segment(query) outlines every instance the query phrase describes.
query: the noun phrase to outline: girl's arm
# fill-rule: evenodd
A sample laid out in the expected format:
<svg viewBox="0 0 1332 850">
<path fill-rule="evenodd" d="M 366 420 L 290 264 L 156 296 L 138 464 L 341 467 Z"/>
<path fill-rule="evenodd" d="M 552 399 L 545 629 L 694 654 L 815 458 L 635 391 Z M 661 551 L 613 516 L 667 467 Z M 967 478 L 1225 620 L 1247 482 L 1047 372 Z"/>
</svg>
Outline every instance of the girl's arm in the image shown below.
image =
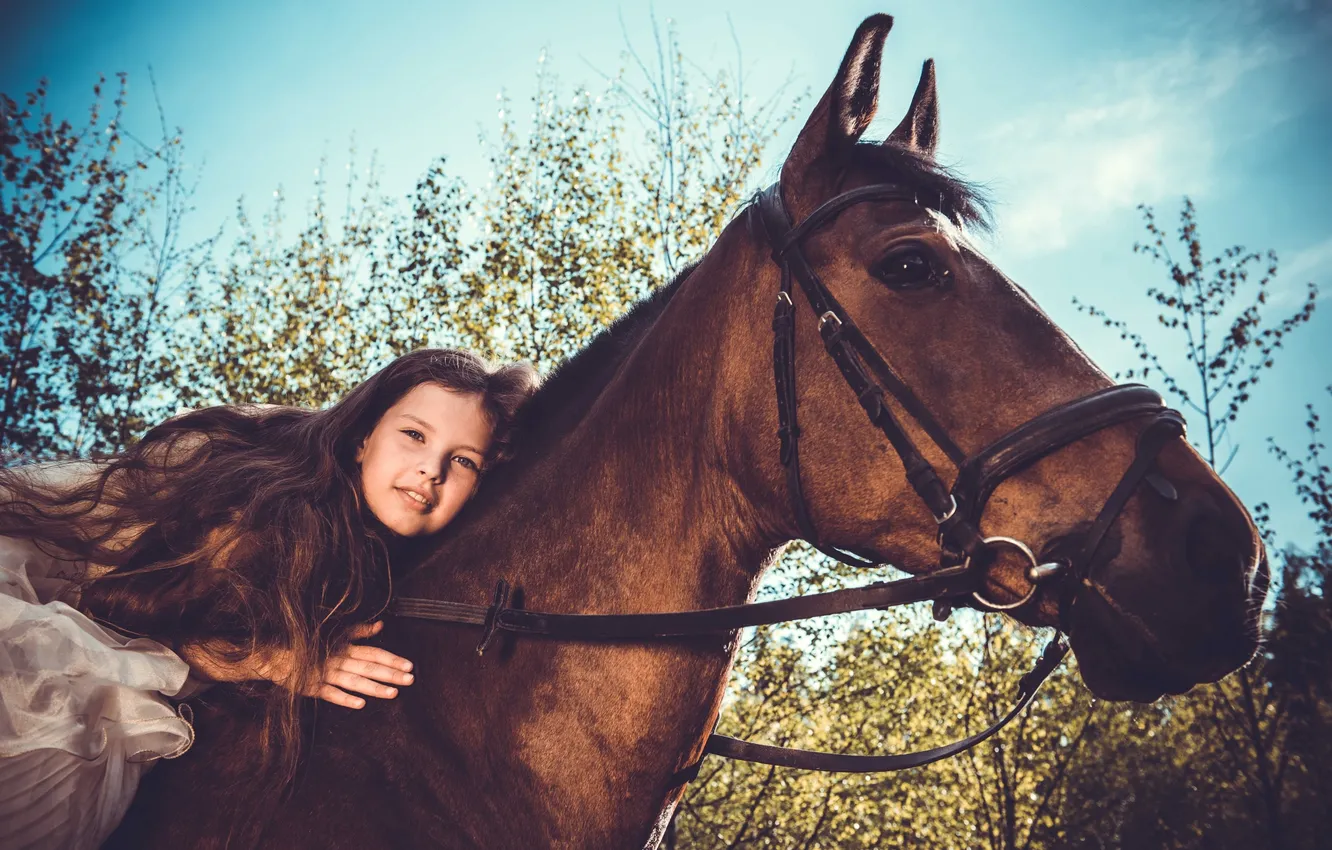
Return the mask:
<svg viewBox="0 0 1332 850">
<path fill-rule="evenodd" d="M 328 659 L 318 680 L 301 691 L 305 696 L 316 697 L 337 705 L 359 709 L 365 705 L 365 701 L 351 692 L 383 698 L 395 698 L 398 690 L 392 686 L 412 684 L 412 663 L 381 648 L 351 644 L 338 654 Z M 295 660 L 289 650 L 265 650 L 236 662 L 226 661 L 206 644 L 186 644 L 177 650 L 198 677 L 217 682 L 232 682 L 266 680 L 294 690 L 300 682 Z M 382 631 L 383 621 L 353 629 L 352 639 L 364 639 Z"/>
</svg>

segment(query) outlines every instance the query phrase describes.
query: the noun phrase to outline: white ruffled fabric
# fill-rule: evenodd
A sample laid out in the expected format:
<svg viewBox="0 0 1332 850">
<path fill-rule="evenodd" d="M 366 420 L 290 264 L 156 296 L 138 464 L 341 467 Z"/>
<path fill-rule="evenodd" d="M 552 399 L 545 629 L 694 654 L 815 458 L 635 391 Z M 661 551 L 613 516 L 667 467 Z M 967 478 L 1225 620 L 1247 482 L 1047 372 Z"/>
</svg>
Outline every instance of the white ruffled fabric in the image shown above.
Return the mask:
<svg viewBox="0 0 1332 850">
<path fill-rule="evenodd" d="M 190 672 L 186 663 L 162 644 L 143 638 L 130 639 L 104 628 L 58 598 L 70 584 L 58 574 L 74 565 L 51 558 L 29 541 L 0 537 L 0 849 L 98 848 L 124 817 L 142 776 L 159 758 L 177 758 L 192 746 L 194 735 L 187 710 L 179 714 L 164 697 L 180 695 Z"/>
</svg>

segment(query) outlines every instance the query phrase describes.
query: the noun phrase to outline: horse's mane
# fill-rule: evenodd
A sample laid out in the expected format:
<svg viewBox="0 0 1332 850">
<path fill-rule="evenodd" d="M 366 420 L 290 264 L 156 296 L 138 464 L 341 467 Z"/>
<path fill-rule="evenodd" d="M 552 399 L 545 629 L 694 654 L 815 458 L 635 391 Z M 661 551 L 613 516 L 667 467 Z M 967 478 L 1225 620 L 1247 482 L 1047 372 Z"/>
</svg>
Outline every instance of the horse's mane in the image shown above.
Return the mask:
<svg viewBox="0 0 1332 850">
<path fill-rule="evenodd" d="M 629 354 L 661 314 L 675 293 L 697 265 L 696 261 L 685 266 L 668 282 L 634 304 L 629 311 L 602 330 L 582 349 L 556 368 L 522 409 L 516 423 L 515 445 L 516 463 L 524 457 L 539 456 L 547 441 L 565 432 L 584 415 Z"/>
<path fill-rule="evenodd" d="M 512 440 L 512 456 L 487 477 L 475 501 L 460 518 L 437 536 L 400 540 L 393 559 L 404 578 L 430 562 L 447 542 L 471 525 L 533 463 L 546 455 L 549 447 L 578 424 L 617 372 L 625 359 L 656 321 L 672 298 L 697 265 L 697 260 L 685 266 L 667 283 L 636 302 L 629 311 L 602 330 L 582 349 L 557 367 L 544 381 L 516 418 Z"/>
</svg>

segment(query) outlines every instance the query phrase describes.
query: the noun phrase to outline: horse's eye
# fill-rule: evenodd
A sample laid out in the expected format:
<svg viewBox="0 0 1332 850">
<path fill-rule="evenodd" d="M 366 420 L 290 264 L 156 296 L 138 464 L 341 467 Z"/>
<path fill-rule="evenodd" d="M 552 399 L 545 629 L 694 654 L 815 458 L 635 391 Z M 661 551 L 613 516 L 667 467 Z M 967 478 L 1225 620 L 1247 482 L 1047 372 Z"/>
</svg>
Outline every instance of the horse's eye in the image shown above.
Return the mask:
<svg viewBox="0 0 1332 850">
<path fill-rule="evenodd" d="M 900 291 L 907 291 L 923 289 L 935 285 L 937 280 L 933 263 L 929 254 L 922 249 L 913 247 L 901 249 L 890 254 L 872 268 L 872 274 L 890 288 Z"/>
</svg>

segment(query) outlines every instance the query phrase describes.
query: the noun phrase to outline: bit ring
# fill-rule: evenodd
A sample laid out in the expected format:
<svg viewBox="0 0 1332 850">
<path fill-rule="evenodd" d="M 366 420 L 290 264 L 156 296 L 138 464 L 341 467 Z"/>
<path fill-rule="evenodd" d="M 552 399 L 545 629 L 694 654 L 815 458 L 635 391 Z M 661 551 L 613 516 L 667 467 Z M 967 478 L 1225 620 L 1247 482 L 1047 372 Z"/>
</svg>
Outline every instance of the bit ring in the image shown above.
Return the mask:
<svg viewBox="0 0 1332 850">
<path fill-rule="evenodd" d="M 1039 588 L 1040 583 L 1060 574 L 1066 566 L 1060 562 L 1040 564 L 1031 549 L 1024 542 L 1005 536 L 985 537 L 982 542 L 988 546 L 995 544 L 1001 544 L 1017 551 L 1027 560 L 1028 564 L 1024 574 L 1030 584 L 1029 590 L 1017 601 L 1009 603 L 997 603 L 985 598 L 979 590 L 972 593 L 973 598 L 988 609 L 1000 611 L 1012 610 L 1024 605 L 1032 599 Z M 969 569 L 971 565 L 971 555 L 964 560 L 964 568 Z"/>
</svg>

